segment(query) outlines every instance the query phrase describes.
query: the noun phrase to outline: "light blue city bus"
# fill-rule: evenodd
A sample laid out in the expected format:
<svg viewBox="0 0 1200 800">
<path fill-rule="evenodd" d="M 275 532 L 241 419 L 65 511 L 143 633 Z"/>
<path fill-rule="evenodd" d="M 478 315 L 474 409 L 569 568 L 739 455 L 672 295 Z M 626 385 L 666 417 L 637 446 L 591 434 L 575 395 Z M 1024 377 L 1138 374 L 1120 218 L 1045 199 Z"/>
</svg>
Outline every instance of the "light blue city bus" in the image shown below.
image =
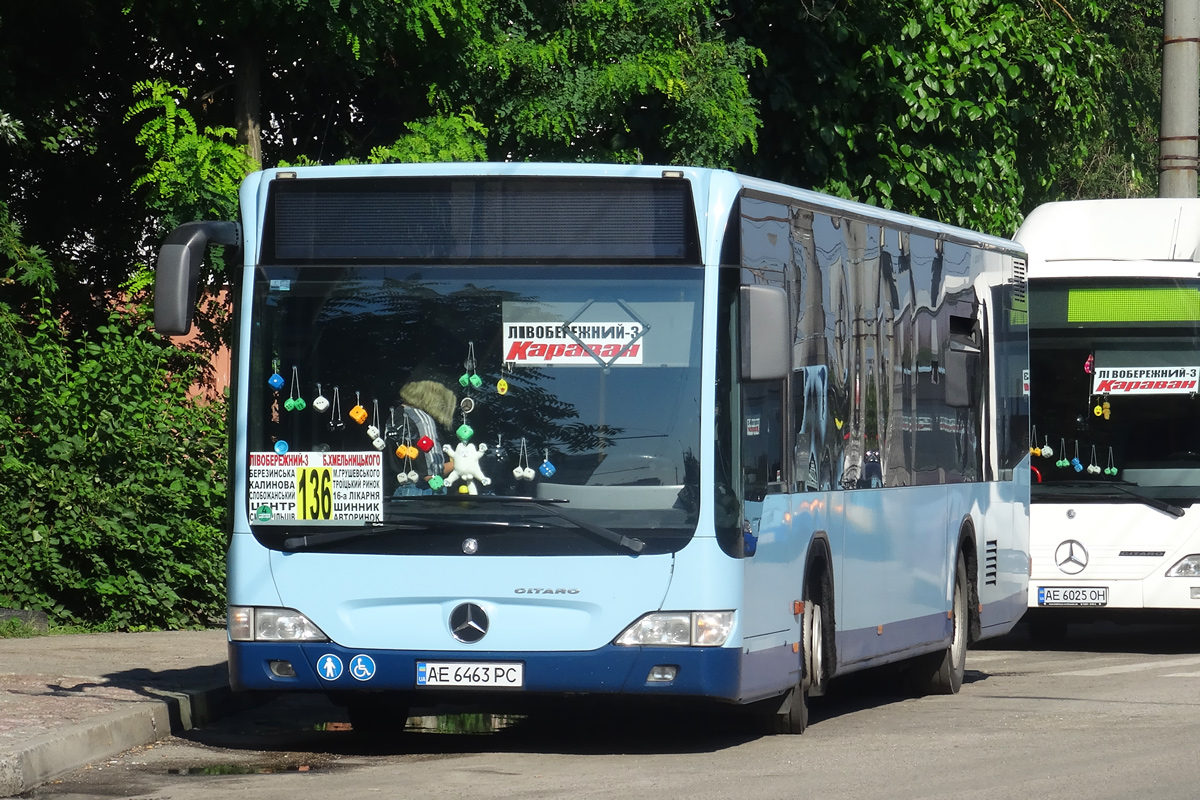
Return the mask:
<svg viewBox="0 0 1200 800">
<path fill-rule="evenodd" d="M 166 335 L 190 330 L 200 261 L 210 242 L 238 249 L 242 266 L 230 274 L 235 299 L 228 607 L 230 681 L 236 691 L 322 692 L 344 707 L 359 731 L 398 730 L 417 708 L 517 710 L 566 699 L 744 706 L 777 732 L 800 733 L 807 724 L 807 697 L 822 694 L 833 676 L 898 663 L 919 693 L 954 693 L 962 683 L 967 643 L 1010 631 L 1027 604 L 1029 463 L 1024 250 L 1010 241 L 724 171 L 635 165 L 529 164 L 429 164 L 271 169 L 249 175 L 241 189 L 241 222 L 189 222 L 173 232 L 159 254 L 155 326 Z"/>
</svg>

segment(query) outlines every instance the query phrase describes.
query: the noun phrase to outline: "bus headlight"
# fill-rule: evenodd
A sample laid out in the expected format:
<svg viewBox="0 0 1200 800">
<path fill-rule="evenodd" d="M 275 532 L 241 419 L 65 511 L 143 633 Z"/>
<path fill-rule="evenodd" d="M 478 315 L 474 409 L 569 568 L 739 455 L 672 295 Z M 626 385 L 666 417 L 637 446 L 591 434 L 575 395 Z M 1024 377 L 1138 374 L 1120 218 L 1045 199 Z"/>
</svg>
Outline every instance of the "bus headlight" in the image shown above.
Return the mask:
<svg viewBox="0 0 1200 800">
<path fill-rule="evenodd" d="M 1166 573 L 1166 577 L 1195 577 L 1200 576 L 1200 554 L 1192 554 L 1183 558 L 1170 568 Z"/>
<path fill-rule="evenodd" d="M 293 609 L 283 608 L 230 606 L 228 610 L 228 630 L 231 641 L 261 641 L 284 642 L 307 641 L 329 641 L 327 636 L 303 614 Z"/>
<path fill-rule="evenodd" d="M 630 626 L 615 640 L 615 644 L 625 646 L 703 646 L 714 647 L 724 645 L 732 630 L 734 615 L 732 611 L 713 612 L 658 612 L 645 615 Z"/>
</svg>

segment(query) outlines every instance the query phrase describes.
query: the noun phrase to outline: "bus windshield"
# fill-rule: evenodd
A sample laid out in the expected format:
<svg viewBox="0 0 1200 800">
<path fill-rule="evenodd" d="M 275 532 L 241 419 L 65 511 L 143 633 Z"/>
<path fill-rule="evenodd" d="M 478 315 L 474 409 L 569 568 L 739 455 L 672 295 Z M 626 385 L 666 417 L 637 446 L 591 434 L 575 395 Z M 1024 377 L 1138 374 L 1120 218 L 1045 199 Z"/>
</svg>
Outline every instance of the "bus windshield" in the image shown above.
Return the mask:
<svg viewBox="0 0 1200 800">
<path fill-rule="evenodd" d="M 249 457 L 249 511 L 255 534 L 266 546 L 280 548 L 301 529 L 376 526 L 379 534 L 328 539 L 341 552 L 436 553 L 458 551 L 466 538 L 491 540 L 487 552 L 518 555 L 622 552 L 588 530 L 589 525 L 644 540 L 647 552 L 677 550 L 693 534 L 698 514 L 701 268 L 677 265 L 385 265 L 261 266 L 254 281 L 247 445 Z M 531 498 L 539 502 L 495 502 L 495 498 Z"/>
<path fill-rule="evenodd" d="M 1077 495 L 1080 500 L 1139 502 L 1146 497 L 1188 504 L 1200 495 L 1200 399 L 1196 396 L 1200 369 L 1200 281 L 1115 281 L 1042 279 L 1033 282 L 1030 303 L 1031 325 L 1030 336 L 1034 464 L 1042 480 L 1033 484 L 1034 499 Z"/>
</svg>

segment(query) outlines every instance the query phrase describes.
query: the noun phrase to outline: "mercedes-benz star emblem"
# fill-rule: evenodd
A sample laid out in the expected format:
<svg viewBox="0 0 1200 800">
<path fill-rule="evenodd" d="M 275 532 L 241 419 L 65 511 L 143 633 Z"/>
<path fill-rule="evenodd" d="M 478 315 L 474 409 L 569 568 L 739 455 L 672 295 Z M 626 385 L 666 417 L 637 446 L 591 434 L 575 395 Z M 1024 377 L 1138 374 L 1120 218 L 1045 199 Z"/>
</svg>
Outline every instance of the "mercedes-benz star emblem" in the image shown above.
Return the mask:
<svg viewBox="0 0 1200 800">
<path fill-rule="evenodd" d="M 1061 543 L 1055 551 L 1055 563 L 1062 572 L 1071 575 L 1078 574 L 1084 570 L 1088 562 L 1088 552 L 1079 541 L 1071 539 Z"/>
<path fill-rule="evenodd" d="M 478 605 L 474 603 L 463 603 L 456 607 L 450 614 L 449 623 L 452 635 L 458 640 L 464 643 L 473 643 L 482 639 L 487 634 L 489 621 L 486 612 Z"/>
</svg>

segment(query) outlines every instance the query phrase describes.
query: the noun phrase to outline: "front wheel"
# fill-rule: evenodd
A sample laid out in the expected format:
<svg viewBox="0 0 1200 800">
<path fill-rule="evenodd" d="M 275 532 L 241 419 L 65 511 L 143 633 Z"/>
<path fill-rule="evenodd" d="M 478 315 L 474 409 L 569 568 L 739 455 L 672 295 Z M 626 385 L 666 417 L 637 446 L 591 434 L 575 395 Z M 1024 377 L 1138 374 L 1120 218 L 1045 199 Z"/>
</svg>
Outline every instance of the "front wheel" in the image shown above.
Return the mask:
<svg viewBox="0 0 1200 800">
<path fill-rule="evenodd" d="M 807 693 L 802 685 L 797 685 L 785 696 L 780 708 L 771 718 L 772 725 L 771 732 L 778 734 L 802 734 L 808 725 L 808 714 Z"/>
<path fill-rule="evenodd" d="M 957 560 L 952 609 L 952 638 L 947 648 L 943 651 L 916 658 L 910 670 L 912 686 L 916 694 L 954 694 L 959 691 L 964 677 L 969 621 L 967 606 L 969 591 L 965 560 L 960 553 Z"/>
<path fill-rule="evenodd" d="M 827 670 L 825 662 L 824 626 L 823 612 L 820 604 L 811 599 L 806 601 L 802 620 L 803 676 L 800 684 L 793 688 L 784 698 L 779 711 L 772 717 L 772 732 L 782 734 L 802 734 L 807 727 L 809 718 L 808 701 L 810 697 L 823 695 L 825 691 Z"/>
<path fill-rule="evenodd" d="M 824 696 L 826 690 L 827 668 L 825 660 L 824 617 L 821 605 L 810 599 L 806 601 L 803 622 L 803 644 L 805 656 L 805 679 L 808 697 Z"/>
</svg>

